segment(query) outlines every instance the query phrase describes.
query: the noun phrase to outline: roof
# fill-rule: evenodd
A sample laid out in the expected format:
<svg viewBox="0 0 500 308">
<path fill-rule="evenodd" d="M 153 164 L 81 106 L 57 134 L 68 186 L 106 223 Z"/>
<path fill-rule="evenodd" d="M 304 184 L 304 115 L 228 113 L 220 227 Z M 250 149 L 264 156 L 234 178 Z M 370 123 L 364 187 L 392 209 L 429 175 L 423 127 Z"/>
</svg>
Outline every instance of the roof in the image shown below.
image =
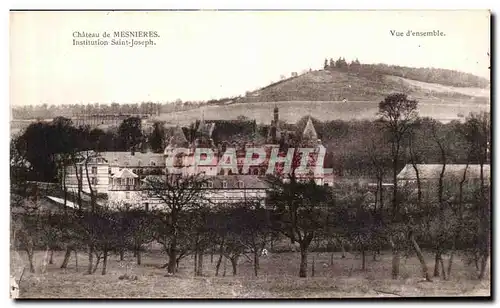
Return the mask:
<svg viewBox="0 0 500 308">
<path fill-rule="evenodd" d="M 207 180 L 212 182 L 212 188 L 217 189 L 236 189 L 240 188 L 251 189 L 264 189 L 268 188 L 267 182 L 266 182 L 261 178 L 257 176 L 253 175 L 216 175 L 218 176 L 208 177 Z M 239 182 L 243 182 L 243 187 L 239 187 Z M 226 182 L 226 187 L 223 187 L 223 182 Z"/>
<path fill-rule="evenodd" d="M 181 127 L 177 126 L 173 129 L 173 133 L 168 142 L 168 147 L 184 147 L 188 145 L 188 141 Z"/>
<path fill-rule="evenodd" d="M 251 175 L 219 175 L 215 176 L 208 176 L 205 178 L 207 182 L 213 185 L 208 184 L 209 188 L 218 189 L 239 189 L 243 188 L 248 189 L 264 189 L 268 188 L 267 182 L 261 178 L 257 176 Z M 143 181 L 144 183 L 149 179 L 161 179 L 165 177 L 163 176 L 148 175 Z M 238 182 L 243 182 L 243 187 L 239 187 Z M 223 182 L 226 182 L 226 187 L 223 187 Z"/>
<path fill-rule="evenodd" d="M 445 166 L 445 172 L 444 177 L 449 178 L 454 177 L 458 179 L 462 179 L 466 166 L 467 170 L 466 178 L 480 178 L 480 164 L 471 164 L 467 166 L 466 164 L 449 164 Z M 439 179 L 442 169 L 443 164 L 417 164 L 417 168 L 419 172 L 419 177 L 422 179 Z M 411 164 L 407 164 L 398 175 L 396 178 L 400 180 L 405 179 L 416 179 L 416 174 L 414 168 Z M 483 167 L 484 177 L 488 179 L 490 178 L 490 165 L 486 163 Z"/>
<path fill-rule="evenodd" d="M 138 175 L 137 175 L 130 170 L 125 168 L 120 170 L 115 174 L 114 173 L 113 178 L 138 178 Z"/>
<path fill-rule="evenodd" d="M 315 141 L 318 139 L 318 136 L 311 119 L 311 117 L 309 117 L 307 123 L 303 132 L 303 139 L 305 139 Z"/>
<path fill-rule="evenodd" d="M 152 166 L 152 162 L 155 166 L 165 166 L 165 158 L 163 153 L 149 153 L 135 152 L 133 156 L 129 151 L 125 152 L 101 152 L 100 155 L 112 166 Z"/>
</svg>

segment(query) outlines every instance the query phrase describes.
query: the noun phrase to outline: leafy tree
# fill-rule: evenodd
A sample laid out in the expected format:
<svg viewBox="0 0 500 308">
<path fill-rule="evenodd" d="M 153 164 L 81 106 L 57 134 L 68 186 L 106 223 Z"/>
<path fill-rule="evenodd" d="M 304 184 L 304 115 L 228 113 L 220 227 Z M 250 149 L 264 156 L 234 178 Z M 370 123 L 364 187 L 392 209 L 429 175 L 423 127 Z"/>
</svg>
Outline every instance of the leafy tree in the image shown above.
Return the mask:
<svg viewBox="0 0 500 308">
<path fill-rule="evenodd" d="M 122 151 L 127 151 L 131 149 L 136 149 L 143 140 L 142 128 L 141 119 L 138 117 L 129 117 L 123 121 L 120 125 L 118 129 L 118 136 L 119 146 Z"/>
<path fill-rule="evenodd" d="M 153 130 L 148 138 L 150 146 L 153 152 L 157 153 L 161 153 L 164 151 L 165 143 L 165 135 L 166 133 L 164 129 L 163 122 L 155 122 L 153 125 Z"/>
</svg>

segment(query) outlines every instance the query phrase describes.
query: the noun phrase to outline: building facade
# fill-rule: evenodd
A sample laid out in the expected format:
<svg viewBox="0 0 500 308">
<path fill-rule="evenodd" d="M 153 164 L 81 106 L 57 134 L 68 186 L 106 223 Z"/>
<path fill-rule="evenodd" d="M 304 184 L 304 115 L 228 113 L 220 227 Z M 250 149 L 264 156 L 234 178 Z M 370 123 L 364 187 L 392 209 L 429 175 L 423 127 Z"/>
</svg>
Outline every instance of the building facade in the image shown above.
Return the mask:
<svg viewBox="0 0 500 308">
<path fill-rule="evenodd" d="M 233 149 L 221 144 L 215 144 L 212 135 L 215 124 L 200 120 L 192 138 L 188 138 L 181 127 L 177 126 L 169 138 L 164 153 L 120 152 L 83 153 L 80 161 L 74 166 L 67 167 L 66 178 L 66 188 L 77 191 L 79 179 L 82 190 L 88 192 L 93 188 L 95 192 L 106 194 L 110 202 L 124 202 L 152 208 L 159 200 L 151 200 L 144 191 L 145 179 L 149 176 L 165 176 L 169 174 L 179 174 L 183 176 L 200 175 L 206 179 L 205 195 L 213 204 L 249 201 L 264 202 L 267 194 L 267 183 L 265 178 L 269 174 L 282 175 L 285 181 L 285 175 L 301 161 L 305 161 L 312 166 L 318 161 L 322 162 L 307 172 L 296 175 L 299 181 L 314 180 L 316 184 L 332 186 L 333 178 L 331 171 L 326 173 L 323 164 L 325 150 L 310 118 L 309 118 L 298 144 L 290 144 L 286 138 L 290 134 L 282 132 L 279 126 L 279 109 L 274 107 L 274 117 L 266 141 L 262 144 L 247 142 Z M 299 147 L 312 149 L 305 154 L 297 155 Z M 254 160 L 258 162 L 245 167 L 245 161 Z M 286 171 L 287 159 L 292 164 Z M 258 149 L 258 153 L 250 153 L 251 149 Z M 306 159 L 300 155 L 309 155 Z"/>
</svg>

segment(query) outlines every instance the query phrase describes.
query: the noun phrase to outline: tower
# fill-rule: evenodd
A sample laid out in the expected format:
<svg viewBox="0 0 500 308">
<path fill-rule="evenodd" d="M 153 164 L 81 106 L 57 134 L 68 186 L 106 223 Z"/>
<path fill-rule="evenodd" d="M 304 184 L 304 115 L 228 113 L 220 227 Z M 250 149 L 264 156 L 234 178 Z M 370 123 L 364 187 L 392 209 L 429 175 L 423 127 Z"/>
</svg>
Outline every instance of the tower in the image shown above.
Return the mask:
<svg viewBox="0 0 500 308">
<path fill-rule="evenodd" d="M 279 110 L 277 106 L 275 105 L 273 112 L 273 121 L 272 119 L 267 139 L 267 143 L 272 144 L 277 144 L 281 136 L 279 128 Z"/>
</svg>

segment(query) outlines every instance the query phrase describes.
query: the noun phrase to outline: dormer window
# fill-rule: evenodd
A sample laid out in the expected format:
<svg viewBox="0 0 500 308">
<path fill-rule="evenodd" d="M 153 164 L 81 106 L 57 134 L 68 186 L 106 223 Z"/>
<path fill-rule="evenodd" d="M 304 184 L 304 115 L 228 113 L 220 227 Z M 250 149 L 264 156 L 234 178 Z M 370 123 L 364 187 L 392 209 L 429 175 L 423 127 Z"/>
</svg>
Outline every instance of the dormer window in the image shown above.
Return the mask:
<svg viewBox="0 0 500 308">
<path fill-rule="evenodd" d="M 213 188 L 213 182 L 211 181 L 207 181 L 207 187 L 209 188 Z"/>
<path fill-rule="evenodd" d="M 227 181 L 222 181 L 222 188 L 227 188 Z"/>
<path fill-rule="evenodd" d="M 142 163 L 141 160 L 138 160 L 137 165 L 140 166 L 141 166 Z"/>
<path fill-rule="evenodd" d="M 156 166 L 156 163 L 153 161 L 151 161 L 150 164 L 152 166 Z"/>
<path fill-rule="evenodd" d="M 239 180 L 237 186 L 238 184 L 238 188 L 244 188 L 244 182 L 240 180 L 240 182 Z"/>
</svg>

